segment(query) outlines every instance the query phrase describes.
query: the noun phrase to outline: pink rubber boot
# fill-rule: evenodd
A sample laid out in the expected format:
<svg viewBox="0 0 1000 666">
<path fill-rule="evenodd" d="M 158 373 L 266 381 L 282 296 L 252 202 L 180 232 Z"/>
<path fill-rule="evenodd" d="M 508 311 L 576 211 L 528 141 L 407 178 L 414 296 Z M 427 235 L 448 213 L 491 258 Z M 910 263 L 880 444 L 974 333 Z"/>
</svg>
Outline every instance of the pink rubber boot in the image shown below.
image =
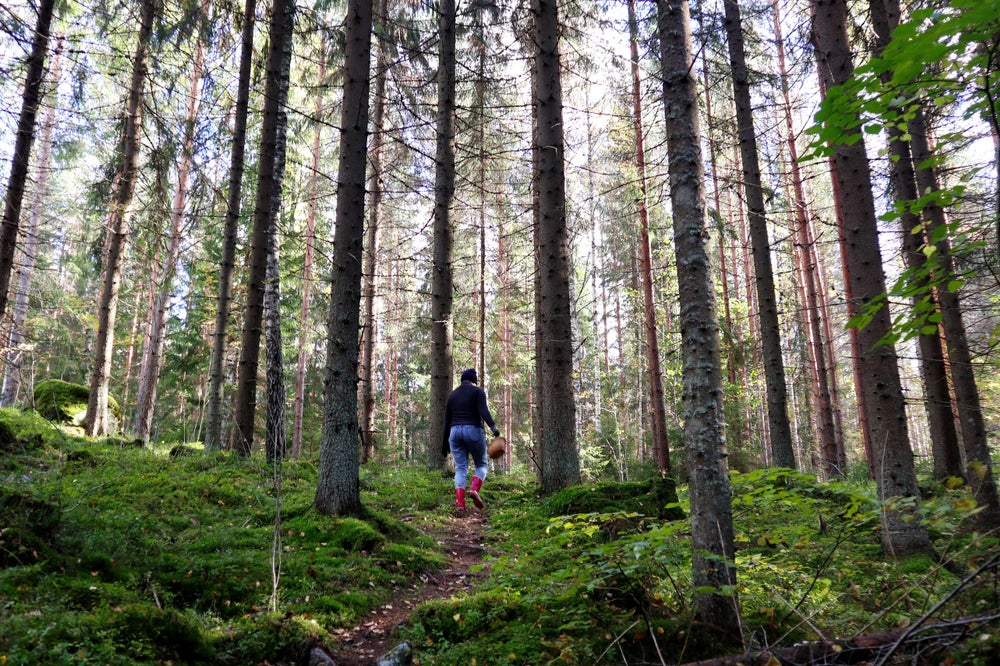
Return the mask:
<svg viewBox="0 0 1000 666">
<path fill-rule="evenodd" d="M 482 510 L 484 507 L 484 503 L 479 493 L 483 483 L 483 480 L 476 476 L 473 476 L 470 485 L 469 494 L 475 506 L 478 510 Z"/>
<path fill-rule="evenodd" d="M 466 490 L 463 488 L 455 488 L 456 504 L 456 508 L 459 510 L 464 510 L 466 506 L 465 498 L 466 494 Z"/>
</svg>

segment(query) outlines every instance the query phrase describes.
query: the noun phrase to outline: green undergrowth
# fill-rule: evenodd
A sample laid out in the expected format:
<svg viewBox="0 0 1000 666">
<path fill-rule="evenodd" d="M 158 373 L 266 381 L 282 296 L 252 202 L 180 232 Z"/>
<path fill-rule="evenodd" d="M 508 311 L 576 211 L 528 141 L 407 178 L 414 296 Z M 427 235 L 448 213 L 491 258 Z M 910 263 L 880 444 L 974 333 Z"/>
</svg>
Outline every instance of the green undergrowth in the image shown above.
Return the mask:
<svg viewBox="0 0 1000 666">
<path fill-rule="evenodd" d="M 262 459 L 207 452 L 189 444 L 181 455 L 169 447 L 135 448 L 133 442 L 111 438 L 94 441 L 68 434 L 33 412 L 0 411 L 0 664 L 307 664 L 311 647 L 335 644 L 340 629 L 364 622 L 373 610 L 418 587 L 445 564 L 448 555 L 430 535 L 441 531 L 453 498 L 449 476 L 417 467 L 366 466 L 361 472 L 362 516 L 332 519 L 315 511 L 316 461 L 310 458 L 284 464 L 280 488 Z M 885 557 L 878 542 L 879 506 L 873 489 L 864 483 L 829 484 L 783 470 L 733 475 L 738 595 L 742 618 L 741 640 L 731 641 L 692 620 L 691 554 L 686 488 L 661 479 L 588 484 L 543 497 L 524 469 L 508 475 L 491 474 L 483 491 L 488 502 L 486 580 L 471 593 L 418 605 L 400 631 L 422 666 L 447 665 L 677 663 L 824 636 L 851 637 L 912 623 L 942 598 L 941 618 L 997 616 L 997 588 L 975 582 L 956 594 L 957 578 L 926 556 L 897 561 Z M 927 485 L 922 514 L 939 554 L 973 571 L 999 544 L 970 528 L 972 507 L 967 488 L 958 481 Z M 951 647 L 954 663 L 987 664 L 997 642 L 995 622 L 978 624 L 963 652 Z"/>
<path fill-rule="evenodd" d="M 331 643 L 330 630 L 355 624 L 447 562 L 435 541 L 424 534 L 446 514 L 450 492 L 449 479 L 417 470 L 362 470 L 363 515 L 357 518 L 330 518 L 315 511 L 316 463 L 310 460 L 286 462 L 280 487 L 280 528 L 275 549 L 278 499 L 272 470 L 259 459 L 199 451 L 197 455 L 171 456 L 168 449 L 137 449 L 116 440 L 92 441 L 68 435 L 35 414 L 0 409 L 0 447 L 0 645 L 0 664 L 197 664 L 201 663 L 302 664 L 312 646 Z M 274 553 L 280 561 L 277 585 L 271 570 Z"/>
<path fill-rule="evenodd" d="M 674 664 L 828 637 L 850 638 L 895 628 L 919 619 L 938 600 L 950 598 L 942 616 L 992 616 L 992 623 L 972 624 L 984 631 L 963 647 L 947 646 L 954 663 L 987 664 L 985 645 L 996 645 L 998 597 L 994 571 L 955 595 L 960 580 L 925 555 L 895 561 L 882 554 L 878 533 L 879 507 L 873 488 L 863 484 L 819 483 L 811 476 L 778 470 L 733 475 L 738 581 L 736 593 L 719 591 L 741 605 L 741 639 L 733 641 L 693 620 L 690 534 L 685 493 L 673 502 L 644 514 L 633 501 L 656 486 L 647 482 L 626 485 L 637 494 L 626 507 L 616 500 L 621 484 L 582 485 L 545 498 L 532 487 L 502 479 L 489 484 L 492 557 L 488 558 L 489 583 L 469 597 L 429 603 L 418 608 L 403 631 L 422 655 L 421 664 Z M 955 483 L 938 486 L 921 511 L 940 555 L 973 569 L 997 550 L 997 538 L 981 536 L 972 529 L 968 487 Z"/>
</svg>

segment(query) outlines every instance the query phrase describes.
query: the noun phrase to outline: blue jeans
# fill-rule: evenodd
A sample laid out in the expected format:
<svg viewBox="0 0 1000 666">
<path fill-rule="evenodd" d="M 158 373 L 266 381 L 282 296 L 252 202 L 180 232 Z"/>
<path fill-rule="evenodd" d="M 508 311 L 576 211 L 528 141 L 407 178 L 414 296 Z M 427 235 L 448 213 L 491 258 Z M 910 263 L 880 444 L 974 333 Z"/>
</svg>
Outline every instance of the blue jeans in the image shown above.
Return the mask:
<svg viewBox="0 0 1000 666">
<path fill-rule="evenodd" d="M 469 464 L 469 456 L 471 455 L 475 465 L 474 474 L 482 480 L 486 478 L 487 471 L 486 442 L 484 429 L 480 427 L 471 425 L 455 425 L 451 427 L 449 438 L 449 444 L 455 464 L 455 487 L 465 489 L 467 480 Z"/>
</svg>

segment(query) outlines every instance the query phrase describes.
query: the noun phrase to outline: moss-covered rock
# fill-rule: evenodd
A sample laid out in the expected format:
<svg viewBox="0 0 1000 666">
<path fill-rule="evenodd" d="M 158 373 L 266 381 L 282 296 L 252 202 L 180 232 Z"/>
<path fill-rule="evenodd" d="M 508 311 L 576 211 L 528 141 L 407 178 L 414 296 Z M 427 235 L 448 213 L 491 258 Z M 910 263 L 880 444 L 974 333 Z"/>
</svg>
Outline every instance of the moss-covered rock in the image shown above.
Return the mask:
<svg viewBox="0 0 1000 666">
<path fill-rule="evenodd" d="M 656 477 L 644 481 L 634 482 L 606 482 L 570 487 L 556 493 L 546 500 L 545 507 L 547 514 L 552 517 L 564 515 L 590 513 L 634 512 L 667 520 L 679 520 L 685 517 L 681 509 L 676 505 L 677 501 L 675 481 L 668 477 Z"/>
<path fill-rule="evenodd" d="M 36 385 L 33 394 L 35 409 L 44 417 L 54 422 L 81 425 L 86 414 L 89 395 L 89 388 L 83 385 L 55 379 L 43 381 Z M 123 416 L 122 408 L 114 397 L 109 395 L 108 400 L 108 408 L 114 418 L 120 423 Z"/>
</svg>

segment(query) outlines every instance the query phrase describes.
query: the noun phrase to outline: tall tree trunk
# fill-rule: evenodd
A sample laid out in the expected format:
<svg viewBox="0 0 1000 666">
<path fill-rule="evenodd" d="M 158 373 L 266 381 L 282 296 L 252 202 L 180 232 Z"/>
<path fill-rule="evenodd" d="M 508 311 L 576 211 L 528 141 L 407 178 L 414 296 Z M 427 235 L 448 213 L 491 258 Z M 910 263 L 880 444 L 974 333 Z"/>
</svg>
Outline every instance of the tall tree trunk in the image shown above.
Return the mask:
<svg viewBox="0 0 1000 666">
<path fill-rule="evenodd" d="M 38 12 L 22 97 L 22 105 L 18 123 L 0 230 L 0 319 L 5 314 L 9 298 L 8 294 L 16 249 L 25 186 L 29 170 L 32 146 L 35 136 L 35 123 L 45 77 L 45 65 L 55 0 L 41 0 L 38 5 Z"/>
<path fill-rule="evenodd" d="M 837 374 L 837 355 L 830 306 L 827 272 L 823 262 L 823 258 L 817 247 L 818 238 L 812 227 L 811 218 L 807 216 L 810 243 L 809 250 L 809 265 L 814 266 L 816 271 L 817 293 L 817 305 L 825 343 L 824 348 L 828 373 L 829 397 L 833 414 L 834 428 L 834 437 L 840 469 L 846 469 L 847 464 L 846 449 L 844 443 L 842 411 L 840 405 L 840 392 Z"/>
<path fill-rule="evenodd" d="M 21 250 L 23 259 L 17 271 L 16 290 L 11 318 L 11 327 L 3 373 L 4 377 L 0 406 L 11 406 L 16 401 L 23 378 L 21 374 L 22 343 L 24 339 L 24 327 L 27 317 L 39 242 L 39 233 L 45 200 L 48 192 L 47 183 L 51 157 L 52 139 L 56 115 L 56 104 L 54 99 L 46 112 L 42 125 L 42 130 L 34 190 L 32 196 L 27 226 L 24 231 Z M 61 75 L 64 38 L 59 37 L 54 52 L 51 71 L 49 75 L 51 89 L 54 97 Z"/>
<path fill-rule="evenodd" d="M 633 112 L 636 163 L 638 184 L 638 208 L 640 227 L 640 237 L 639 252 L 644 314 L 645 338 L 651 419 L 652 444 L 660 474 L 669 474 L 671 470 L 661 367 L 653 286 L 652 263 L 649 230 L 649 217 L 646 200 L 647 196 L 644 133 L 642 117 L 642 100 L 639 70 L 638 35 L 635 0 L 628 0 L 628 13 L 630 40 Z"/>
<path fill-rule="evenodd" d="M 265 83 L 257 186 L 247 288 L 247 301 L 245 306 L 235 401 L 233 447 L 241 455 L 247 457 L 251 454 L 254 439 L 260 343 L 263 325 L 263 309 L 269 229 L 268 223 L 274 197 L 280 195 L 281 175 L 277 172 L 275 154 L 278 141 L 279 119 L 282 108 L 282 60 L 286 40 L 291 40 L 291 34 L 285 34 L 284 17 L 288 0 L 274 0 L 269 32 L 269 45 Z"/>
<path fill-rule="evenodd" d="M 918 346 L 925 407 L 933 454 L 935 477 L 940 479 L 963 475 L 958 437 L 953 413 L 941 336 L 936 325 L 931 333 L 921 332 L 918 336 Z M 890 157 L 890 175 L 898 207 L 902 248 L 906 266 L 917 276 L 924 274 L 927 261 L 922 249 L 924 243 L 922 234 L 913 232 L 922 224 L 919 218 L 906 203 L 919 199 L 909 141 L 898 124 L 889 122 L 886 127 Z M 894 10 L 888 6 L 896 2 L 881 0 L 870 0 L 870 14 L 877 41 L 876 55 L 880 55 L 891 39 L 891 33 L 898 24 L 898 6 Z M 921 278 L 922 292 L 914 295 L 914 305 L 918 304 L 929 288 L 928 280 Z M 882 76 L 883 83 L 891 85 L 892 71 L 886 71 Z M 935 309 L 937 305 L 936 294 L 930 293 Z M 896 17 L 891 22 L 890 15 Z"/>
<path fill-rule="evenodd" d="M 362 264 L 369 109 L 372 6 L 371 0 L 349 0 L 347 9 L 345 62 L 333 259 L 326 367 L 326 386 L 316 505 L 321 513 L 329 515 L 355 515 L 361 511 L 359 470 L 358 407 L 357 402 Z M 435 441 L 431 449 L 440 449 Z"/>
<path fill-rule="evenodd" d="M 713 221 L 718 233 L 718 245 L 720 285 L 723 309 L 723 342 L 728 336 L 728 343 L 723 349 L 726 359 L 726 373 L 728 384 L 735 388 L 738 384 L 738 372 L 741 368 L 738 358 L 738 346 L 742 346 L 742 338 L 732 316 L 731 303 L 738 300 L 737 262 L 732 262 L 733 283 L 734 289 L 731 296 L 729 270 L 726 251 L 725 232 L 733 226 L 723 223 L 721 196 L 722 184 L 719 172 L 719 153 L 716 140 L 716 117 L 713 109 L 709 71 L 708 49 L 702 49 L 702 84 L 705 91 L 703 98 L 709 163 L 707 176 L 712 184 L 712 204 L 714 208 L 714 217 L 709 210 L 707 218 Z M 748 404 L 749 400 L 736 400 L 726 415 L 727 436 L 733 450 L 739 452 L 743 447 L 743 424 L 751 420 L 739 409 Z M 699 30 L 704 32 L 703 14 L 698 14 Z M 749 387 L 744 383 L 744 395 L 749 393 Z M 732 197 L 727 197 L 728 204 Z M 732 214 L 730 209 L 730 223 Z M 735 242 L 733 248 L 735 255 Z"/>
<path fill-rule="evenodd" d="M 322 134 L 325 96 L 320 92 L 326 84 L 326 49 L 323 41 L 319 57 L 318 88 L 316 99 L 314 129 L 312 149 L 312 166 L 309 178 L 309 197 L 306 215 L 306 227 L 301 294 L 301 302 L 299 314 L 295 382 L 295 392 L 293 402 L 293 425 L 291 451 L 292 458 L 300 456 L 302 448 L 304 407 L 306 399 L 305 390 L 306 368 L 309 344 L 308 321 L 311 309 L 315 239 L 315 226 L 319 197 L 319 173 L 322 150 Z"/>
<path fill-rule="evenodd" d="M 89 384 L 88 407 L 85 418 L 85 430 L 88 436 L 99 437 L 109 434 L 108 401 L 115 327 L 124 251 L 129 231 L 127 218 L 138 176 L 138 164 L 143 101 L 143 90 L 148 64 L 148 54 L 155 13 L 155 0 L 142 0 L 139 30 L 121 139 L 118 149 L 123 160 L 112 184 L 112 199 L 106 225 L 107 236 L 103 261 L 102 288 L 99 303 L 98 323 L 94 345 L 95 352 Z"/>
<path fill-rule="evenodd" d="M 560 58 L 558 46 L 559 24 L 557 3 L 553 0 L 532 0 L 532 9 L 535 19 L 535 107 L 537 136 L 534 146 L 536 170 L 535 177 L 538 183 L 538 239 L 535 251 L 539 267 L 539 343 L 541 354 L 536 360 L 536 366 L 541 368 L 544 382 L 537 387 L 542 396 L 542 491 L 547 493 L 580 483 L 580 469 L 575 434 L 575 398 L 573 380 L 572 308 L 570 284 L 570 262 L 565 201 L 564 152 Z"/>
<path fill-rule="evenodd" d="M 480 195 L 479 218 L 479 262 L 478 317 L 478 339 L 474 367 L 480 368 L 480 374 L 485 385 L 487 377 L 486 350 L 486 319 L 487 315 L 486 296 L 486 196 L 486 120 L 485 116 L 486 38 L 482 19 L 477 17 L 476 23 L 477 73 L 475 87 L 477 118 L 477 131 L 476 142 L 478 146 L 477 167 L 477 177 Z"/>
<path fill-rule="evenodd" d="M 263 313 L 265 321 L 266 379 L 266 392 L 267 396 L 265 449 L 267 461 L 272 464 L 286 457 L 286 440 L 284 370 L 281 328 L 279 255 L 280 245 L 278 233 L 282 198 L 282 186 L 286 160 L 287 114 L 286 109 L 290 76 L 296 5 L 294 0 L 287 0 L 279 17 L 283 36 L 280 57 L 279 101 L 275 132 L 274 155 L 274 181 L 267 218 L 265 288 L 263 302 Z"/>
<path fill-rule="evenodd" d="M 224 379 L 224 364 L 232 301 L 233 276 L 241 202 L 251 69 L 253 58 L 253 41 L 256 0 L 246 0 L 241 35 L 241 50 L 230 164 L 229 185 L 226 220 L 223 233 L 223 243 L 219 277 L 219 293 L 209 377 L 209 389 L 206 408 L 205 429 L 205 446 L 209 449 L 218 449 L 223 446 L 222 427 L 222 398 Z"/>
<path fill-rule="evenodd" d="M 377 29 L 379 39 L 377 61 L 375 72 L 375 89 L 372 102 L 372 133 L 368 182 L 369 202 L 367 240 L 365 251 L 363 298 L 359 400 L 361 410 L 362 464 L 367 462 L 375 455 L 375 408 L 373 370 L 373 350 L 377 329 L 374 309 L 379 247 L 379 239 L 383 192 L 383 155 L 384 151 L 386 78 L 388 74 L 390 45 L 385 38 L 389 31 L 385 29 Z M 384 26 L 388 25 L 388 0 L 379 0 L 377 18 Z"/>
<path fill-rule="evenodd" d="M 427 454 L 428 467 L 443 468 L 447 459 L 441 450 L 445 406 L 453 384 L 453 234 L 452 210 L 455 183 L 455 0 L 443 0 L 439 4 L 439 53 L 437 77 L 438 84 L 433 239 L 431 354 L 430 442 Z"/>
<path fill-rule="evenodd" d="M 139 329 L 139 315 L 143 299 L 142 291 L 137 290 L 132 320 L 129 329 L 129 334 L 126 342 L 127 346 L 125 357 L 125 361 L 122 379 L 122 394 L 121 396 L 122 404 L 127 404 L 129 399 L 129 389 L 132 378 L 133 363 L 135 358 L 136 342 Z"/>
<path fill-rule="evenodd" d="M 873 437 L 873 424 L 868 412 L 868 405 L 865 398 L 865 381 L 861 360 L 863 355 L 858 327 L 849 327 L 848 333 L 851 352 L 851 366 L 858 416 L 857 420 L 866 462 L 871 478 L 876 477 Z M 838 176 L 838 167 L 835 159 L 832 156 L 828 159 L 838 238 L 838 245 L 842 269 L 845 310 L 849 320 L 854 318 L 858 312 L 858 302 L 855 296 L 855 288 L 850 278 L 847 259 L 848 243 L 841 182 Z"/>
<path fill-rule="evenodd" d="M 710 256 L 708 251 L 705 214 L 704 169 L 701 156 L 696 83 L 692 75 L 693 61 L 689 6 L 687 0 L 658 0 L 658 21 L 666 126 L 670 196 L 673 214 L 674 239 L 680 303 L 684 386 L 684 426 L 691 494 L 692 569 L 695 589 L 694 608 L 699 619 L 731 636 L 738 637 L 738 613 L 735 597 L 726 591 L 735 584 L 734 541 L 723 412 L 720 343 Z"/>
<path fill-rule="evenodd" d="M 586 271 L 589 281 L 591 299 L 589 315 L 593 326 L 587 353 L 589 369 L 586 373 L 581 372 L 582 381 L 587 381 L 592 388 L 592 409 L 589 415 L 590 427 L 594 433 L 602 433 L 602 413 L 604 406 L 605 383 L 602 368 L 602 356 L 607 356 L 607 338 L 600 335 L 602 328 L 600 321 L 602 315 L 600 294 L 603 286 L 603 266 L 602 255 L 598 248 L 598 236 L 603 238 L 604 232 L 597 215 L 598 190 L 593 170 L 587 169 L 586 173 L 587 219 L 586 226 L 588 230 L 589 250 L 589 267 Z M 586 137 L 586 163 L 591 163 L 595 158 L 595 145 L 598 139 L 592 120 L 593 113 L 589 88 L 585 99 Z M 599 274 L 602 278 L 599 283 Z"/>
<path fill-rule="evenodd" d="M 983 530 L 994 530 L 1000 527 L 1000 502 L 978 388 L 976 381 L 958 292 L 948 284 L 954 275 L 951 246 L 946 229 L 947 222 L 945 210 L 932 203 L 923 211 L 927 221 L 926 240 L 939 239 L 934 243 L 942 275 L 948 279 L 937 291 L 957 410 L 966 467 L 966 477 L 982 510 L 977 516 L 977 522 Z M 918 165 L 916 176 L 920 193 L 937 192 L 939 188 L 938 180 L 933 166 L 930 133 L 925 114 L 919 111 L 909 124 L 914 163 Z"/>
<path fill-rule="evenodd" d="M 138 386 L 136 410 L 133 427 L 135 438 L 148 442 L 150 438 L 157 395 L 157 388 L 162 362 L 170 298 L 173 292 L 173 279 L 179 257 L 189 190 L 191 165 L 193 158 L 195 134 L 200 106 L 204 64 L 204 44 L 200 36 L 211 6 L 208 0 L 202 0 L 196 31 L 199 36 L 194 52 L 186 116 L 177 171 L 177 183 L 171 207 L 166 255 L 153 271 L 162 280 L 158 286 L 155 279 L 150 284 L 152 301 L 147 328 L 149 334 L 144 343 L 144 351 Z"/>
<path fill-rule="evenodd" d="M 824 329 L 824 313 L 820 307 L 821 291 L 819 287 L 820 269 L 816 260 L 815 240 L 809 215 L 798 157 L 781 26 L 779 4 L 774 0 L 772 5 L 777 54 L 782 93 L 782 110 L 788 151 L 795 233 L 801 276 L 805 322 L 808 335 L 808 353 L 812 377 L 811 394 L 815 409 L 814 427 L 821 454 L 824 476 L 828 478 L 845 474 L 846 459 L 844 446 L 836 425 L 836 384 L 833 365 L 829 362 L 828 346 L 832 345 L 831 336 L 826 336 Z"/>
<path fill-rule="evenodd" d="M 776 466 L 792 468 L 796 466 L 787 409 L 787 393 L 773 274 L 756 137 L 754 129 L 752 110 L 739 7 L 736 0 L 724 0 L 725 22 L 728 39 L 743 176 L 743 185 L 748 207 L 750 232 L 765 371 L 768 423 L 773 462 Z"/>
<path fill-rule="evenodd" d="M 504 461 L 505 467 L 509 469 L 513 460 L 513 448 L 514 440 L 511 436 L 514 421 L 513 406 L 512 374 L 513 346 L 510 303 L 512 294 L 510 273 L 512 269 L 512 258 L 507 246 L 504 208 L 505 204 L 501 201 L 501 212 L 497 220 L 497 276 L 499 288 L 498 311 L 499 347 L 499 388 L 500 402 L 499 417 L 503 423 L 502 429 L 508 438 L 508 445 Z"/>
<path fill-rule="evenodd" d="M 895 348 L 890 344 L 879 343 L 892 329 L 888 309 L 884 307 L 874 313 L 868 325 L 858 331 L 861 358 L 857 359 L 864 377 L 864 400 L 871 423 L 876 482 L 881 500 L 920 498 L 907 426 L 905 406 Z M 833 155 L 842 201 L 844 220 L 846 268 L 859 311 L 886 292 L 885 277 L 879 243 L 870 172 L 864 142 L 860 137 L 852 145 L 837 144 Z M 853 73 L 852 52 L 848 41 L 846 0 L 813 0 L 813 36 L 824 90 L 846 82 Z M 895 506 L 887 504 L 883 514 L 882 544 L 885 550 L 895 556 L 930 550 L 929 538 L 925 527 L 917 520 L 912 507 L 904 502 Z"/>
<path fill-rule="evenodd" d="M 531 184 L 532 206 L 532 247 L 536 249 L 532 254 L 533 266 L 533 307 L 534 323 L 532 331 L 527 335 L 528 346 L 532 349 L 536 360 L 533 369 L 533 384 L 529 394 L 533 399 L 528 402 L 532 407 L 530 415 L 533 446 L 529 447 L 528 451 L 537 482 L 543 484 L 544 438 L 543 404 L 546 393 L 544 389 L 545 380 L 543 364 L 539 361 L 543 358 L 542 342 L 541 289 L 541 259 L 538 251 L 541 225 L 540 198 L 541 184 L 537 176 L 540 169 L 540 152 L 534 147 L 538 145 L 540 116 L 538 108 L 539 102 L 538 90 L 540 73 L 537 66 L 533 66 L 531 72 L 532 126 L 532 175 Z M 532 34 L 537 34 L 538 12 L 533 12 Z"/>
</svg>

